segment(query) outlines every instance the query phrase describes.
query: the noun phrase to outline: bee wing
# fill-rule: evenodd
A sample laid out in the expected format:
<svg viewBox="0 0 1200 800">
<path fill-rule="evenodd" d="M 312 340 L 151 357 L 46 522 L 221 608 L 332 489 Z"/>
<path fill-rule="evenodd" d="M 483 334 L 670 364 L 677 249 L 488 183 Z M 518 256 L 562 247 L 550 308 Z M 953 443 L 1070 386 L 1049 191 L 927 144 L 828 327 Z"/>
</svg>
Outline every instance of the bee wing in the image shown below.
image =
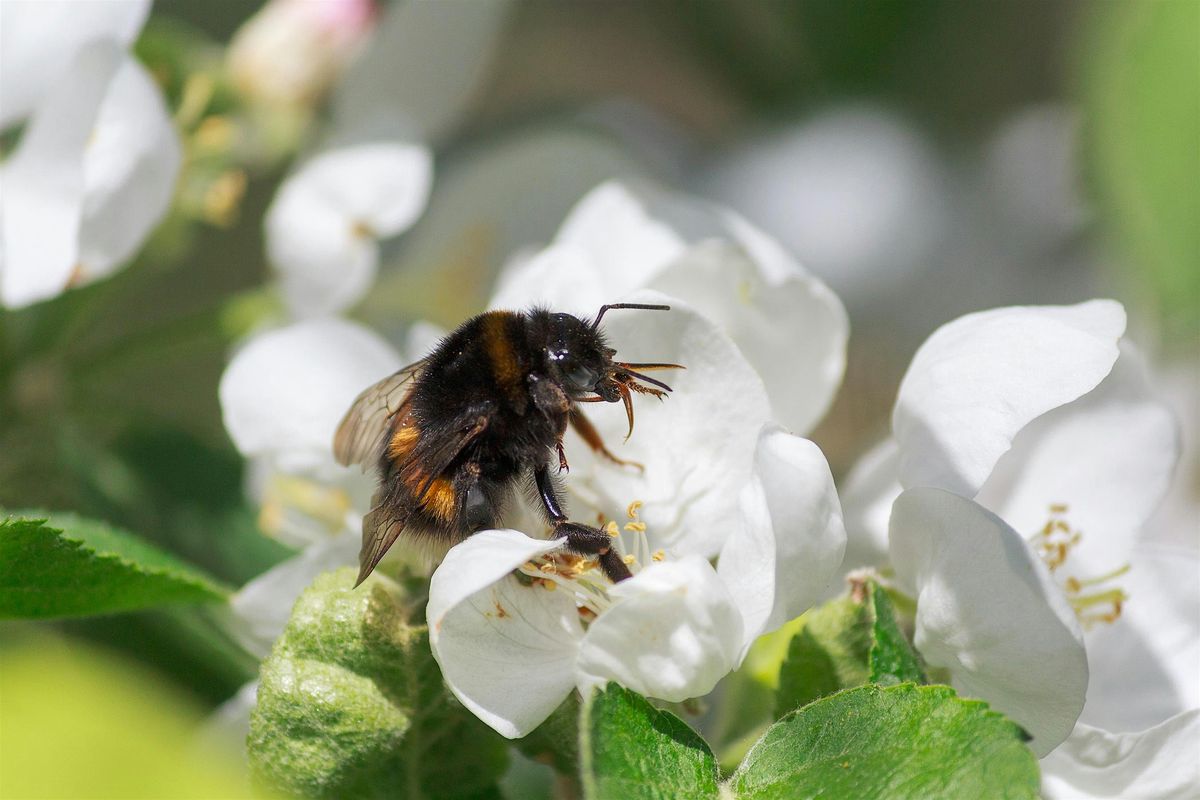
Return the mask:
<svg viewBox="0 0 1200 800">
<path fill-rule="evenodd" d="M 488 428 L 491 416 L 491 408 L 471 410 L 444 436 L 423 438 L 414 452 L 401 469 L 400 478 L 412 494 L 414 505 L 421 505 L 437 477 L 447 470 L 458 456 Z M 408 521 L 410 510 L 405 503 L 390 495 L 385 488 L 376 493 L 372 509 L 363 519 L 362 542 L 360 553 L 360 571 L 356 586 L 367 578 L 402 532 Z"/>
<path fill-rule="evenodd" d="M 362 543 L 359 556 L 360 570 L 355 584 L 355 588 L 363 582 L 371 573 L 402 532 L 408 520 L 409 512 L 403 505 L 387 498 L 381 489 L 373 499 L 373 509 L 363 518 Z"/>
<path fill-rule="evenodd" d="M 372 466 L 380 451 L 390 418 L 400 409 L 414 379 L 420 372 L 425 363 L 424 359 L 407 366 L 369 387 L 359 394 L 339 425 L 334 438 L 333 448 L 336 461 L 344 467 L 359 463 L 365 468 Z"/>
</svg>

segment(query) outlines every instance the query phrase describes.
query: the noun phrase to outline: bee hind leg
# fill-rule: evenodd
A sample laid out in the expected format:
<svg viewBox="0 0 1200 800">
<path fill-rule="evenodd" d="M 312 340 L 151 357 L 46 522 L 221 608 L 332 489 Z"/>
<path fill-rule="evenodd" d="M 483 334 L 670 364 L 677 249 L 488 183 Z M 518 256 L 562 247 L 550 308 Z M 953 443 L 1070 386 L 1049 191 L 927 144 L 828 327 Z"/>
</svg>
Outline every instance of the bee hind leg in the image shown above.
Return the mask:
<svg viewBox="0 0 1200 800">
<path fill-rule="evenodd" d="M 564 520 L 556 523 L 554 533 L 556 538 L 566 538 L 569 549 L 582 554 L 598 556 L 601 567 L 609 579 L 615 583 L 633 576 L 619 553 L 612 546 L 612 539 L 605 531 L 585 525 Z"/>
<path fill-rule="evenodd" d="M 542 504 L 554 528 L 554 538 L 565 538 L 569 548 L 578 553 L 598 556 L 601 566 L 608 578 L 615 583 L 633 576 L 618 552 L 612 546 L 612 539 L 604 530 L 569 521 L 561 506 L 555 487 L 550 478 L 548 465 L 542 464 L 535 469 L 534 476 Z"/>
</svg>

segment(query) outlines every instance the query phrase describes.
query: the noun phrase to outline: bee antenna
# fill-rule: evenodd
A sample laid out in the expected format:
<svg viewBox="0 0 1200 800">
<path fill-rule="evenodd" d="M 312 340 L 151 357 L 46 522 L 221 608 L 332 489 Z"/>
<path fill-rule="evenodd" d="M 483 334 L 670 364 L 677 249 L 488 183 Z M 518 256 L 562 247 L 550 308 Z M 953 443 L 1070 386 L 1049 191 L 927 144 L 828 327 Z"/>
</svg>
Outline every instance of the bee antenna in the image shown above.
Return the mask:
<svg viewBox="0 0 1200 800">
<path fill-rule="evenodd" d="M 602 306 L 591 326 L 593 329 L 597 329 L 603 317 L 608 310 L 619 309 L 655 310 L 666 311 L 670 310 L 670 306 L 666 305 L 640 304 L 628 303 L 618 303 L 614 304 L 607 304 Z"/>
</svg>

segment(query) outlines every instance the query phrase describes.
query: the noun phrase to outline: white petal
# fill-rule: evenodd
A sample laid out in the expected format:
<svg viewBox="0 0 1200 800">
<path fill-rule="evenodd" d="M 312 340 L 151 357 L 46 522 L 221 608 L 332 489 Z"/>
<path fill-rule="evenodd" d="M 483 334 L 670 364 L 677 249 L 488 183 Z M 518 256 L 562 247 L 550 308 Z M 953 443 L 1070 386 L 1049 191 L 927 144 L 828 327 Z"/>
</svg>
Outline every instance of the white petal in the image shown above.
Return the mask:
<svg viewBox="0 0 1200 800">
<path fill-rule="evenodd" d="M 614 302 L 613 298 L 619 296 L 610 290 L 607 278 L 599 271 L 587 252 L 576 246 L 567 244 L 556 244 L 543 249 L 531 257 L 515 260 L 509 264 L 499 277 L 496 290 L 488 304 L 489 309 L 523 310 L 533 307 L 544 307 L 586 318 L 594 317 L 601 305 Z"/>
<path fill-rule="evenodd" d="M 687 301 L 726 330 L 762 378 L 771 399 L 774 417 L 797 433 L 809 432 L 826 412 L 842 380 L 849 327 L 846 314 L 839 300 L 824 284 L 795 267 L 775 277 L 754 262 L 744 246 L 721 242 L 710 242 L 694 247 L 650 283 L 650 287 Z"/>
<path fill-rule="evenodd" d="M 893 432 L 901 447 L 900 482 L 904 487 L 935 486 L 969 497 L 975 495 L 1020 430 L 1034 419 L 1093 390 L 1110 371 L 1118 356 L 1117 342 L 1125 328 L 1125 310 L 1115 301 L 1095 300 L 1073 306 L 1009 307 L 967 315 L 939 328 L 918 350 L 900 387 L 893 415 Z"/>
<path fill-rule="evenodd" d="M 15 154 L 4 164 L 4 185 L 2 217 L 5 271 L 0 276 L 0 302 L 9 307 L 22 306 L 58 295 L 65 288 L 79 258 L 78 239 L 84 201 L 84 149 L 109 82 L 121 62 L 122 52 L 111 40 L 99 40 L 81 48 L 68 71 L 43 100 L 24 133 Z"/>
<path fill-rule="evenodd" d="M 219 392 L 226 429 L 244 456 L 275 455 L 281 468 L 289 471 L 333 464 L 332 439 L 337 426 L 359 392 L 402 366 L 400 356 L 384 341 L 361 325 L 337 319 L 318 319 L 299 323 L 257 336 L 235 355 L 222 377 Z"/>
<path fill-rule="evenodd" d="M 347 532 L 312 545 L 299 554 L 288 559 L 255 578 L 240 589 L 229 602 L 234 619 L 230 629 L 245 650 L 261 659 L 266 657 L 289 620 L 293 606 L 300 595 L 320 574 L 344 566 L 357 565 L 359 545 L 358 537 Z"/>
<path fill-rule="evenodd" d="M 1200 555 L 1183 548 L 1141 545 L 1134 549 L 1130 561 L 1131 571 L 1112 583 L 1128 592 L 1119 620 L 1094 627 L 1085 634 L 1091 675 L 1087 703 L 1080 718 L 1081 722 L 1115 732 L 1143 730 L 1188 709 L 1200 706 Z M 1095 587 L 1097 591 L 1110 588 L 1106 585 Z"/>
<path fill-rule="evenodd" d="M 844 569 L 881 566 L 887 561 L 888 547 L 888 527 L 893 503 L 902 491 L 898 481 L 899 449 L 894 439 L 888 438 L 874 447 L 858 459 L 846 477 L 840 498 L 844 510 L 847 539 Z"/>
<path fill-rule="evenodd" d="M 511 5 L 507 0 L 489 2 L 404 3 L 388 5 L 364 53 L 352 65 L 338 85 L 333 100 L 333 121 L 338 141 L 361 141 L 363 137 L 393 136 L 414 134 L 424 138 L 436 138 L 461 115 L 477 91 Z"/>
<path fill-rule="evenodd" d="M 724 544 L 718 564 L 718 573 L 740 610 L 744 621 L 744 652 L 758 635 L 771 631 L 802 613 L 823 595 L 842 562 L 846 539 L 840 506 L 828 464 L 820 449 L 813 442 L 792 435 L 774 426 L 766 426 L 760 435 L 755 456 L 755 480 L 743 492 L 741 501 L 746 523 Z"/>
<path fill-rule="evenodd" d="M 556 242 L 585 254 L 604 281 L 604 291 L 612 297 L 644 286 L 681 298 L 723 327 L 761 376 L 771 396 L 776 418 L 800 433 L 809 430 L 826 410 L 843 375 L 848 322 L 840 301 L 824 284 L 804 271 L 777 243 L 732 213 L 685 196 L 664 192 L 643 184 L 633 185 L 611 182 L 598 187 L 581 200 L 561 227 Z"/>
<path fill-rule="evenodd" d="M 529 559 L 563 545 L 562 541 L 535 540 L 513 529 L 478 532 L 450 550 L 432 578 L 427 613 L 431 646 L 450 690 L 478 717 L 507 738 L 525 736 L 549 716 L 575 686 L 574 667 L 577 648 L 583 632 L 573 599 L 563 592 L 523 585 L 508 573 Z"/>
<path fill-rule="evenodd" d="M 650 396 L 635 396 L 635 431 L 626 443 L 627 421 L 619 404 L 593 404 L 585 412 L 617 456 L 645 465 L 645 472 L 595 459 L 582 441 L 572 434 L 566 450 L 571 464 L 570 489 L 581 496 L 592 495 L 597 510 L 613 517 L 634 500 L 644 500 L 642 516 L 654 538 L 678 551 L 714 557 L 741 520 L 736 498 L 750 479 L 758 432 L 770 414 L 766 394 L 757 375 L 726 335 L 713 323 L 682 302 L 645 290 L 616 300 L 671 304 L 672 311 L 628 311 L 612 313 L 604 319 L 610 344 L 618 350 L 618 358 L 630 361 L 663 361 L 686 365 L 686 370 L 657 372 L 675 391 L 661 402 Z M 577 507 L 574 512 L 580 519 L 585 515 Z"/>
<path fill-rule="evenodd" d="M 84 156 L 85 205 L 80 240 L 80 265 L 85 278 L 93 278 L 109 273 L 132 257 L 147 236 L 168 211 L 182 159 L 179 140 L 158 88 L 147 70 L 131 57 L 127 57 L 110 84 Z"/>
<path fill-rule="evenodd" d="M 1170 409 L 1152 393 L 1143 359 L 1127 342 L 1115 367 L 1096 389 L 1076 401 L 1052 410 L 1025 427 L 1013 441 L 1013 448 L 1001 458 L 977 499 L 1026 535 L 1039 531 L 1048 519 L 1050 505 L 1067 505 L 1066 520 L 1084 535 L 1082 545 L 1073 551 L 1066 568 L 1080 577 L 1105 573 L 1128 562 L 1132 543 L 1166 493 L 1181 449 L 1179 427 Z"/>
<path fill-rule="evenodd" d="M 1042 776 L 1042 796 L 1048 800 L 1099 800 L 1104 797 L 1125 800 L 1182 800 L 1200 798 L 1200 760 L 1197 756 L 1197 744 L 1200 740 L 1200 709 L 1191 709 L 1143 732 L 1115 734 L 1080 723 L 1064 743 L 1041 760 Z"/>
<path fill-rule="evenodd" d="M 578 665 L 580 686 L 584 688 L 611 680 L 644 695 L 674 702 L 705 695 L 735 666 L 743 643 L 741 614 L 710 564 L 699 556 L 689 556 L 679 560 L 652 563 L 635 576 L 614 586 L 609 594 L 619 602 L 592 622 L 580 648 Z"/>
<path fill-rule="evenodd" d="M 891 521 L 890 538 L 892 561 L 901 584 L 913 588 L 917 606 L 914 642 L 930 666 L 949 669 L 955 689 L 965 696 L 980 697 L 1024 727 L 1034 737 L 1030 746 L 1042 756 L 1069 736 L 1083 706 L 1088 680 L 1088 668 L 1081 631 L 1070 607 L 1041 562 L 1021 538 L 1001 520 L 972 501 L 939 489 L 920 488 L 907 490 L 896 500 Z"/>
<path fill-rule="evenodd" d="M 83 3 L 72 0 L 5 0 L 3 7 L 3 24 L 0 28 L 0 130 L 31 113 L 67 73 L 76 54 L 87 44 L 99 40 L 107 40 L 119 49 L 130 44 L 142 28 L 150 9 L 150 0 L 112 0 Z"/>
<path fill-rule="evenodd" d="M 408 228 L 425 208 L 431 183 L 432 159 L 425 147 L 401 144 L 369 144 L 327 152 L 309 161 L 285 181 L 268 211 L 265 224 L 269 258 L 280 274 L 286 299 L 295 312 L 305 316 L 339 311 L 360 300 L 373 283 L 378 260 L 377 239 L 393 236 Z"/>
</svg>

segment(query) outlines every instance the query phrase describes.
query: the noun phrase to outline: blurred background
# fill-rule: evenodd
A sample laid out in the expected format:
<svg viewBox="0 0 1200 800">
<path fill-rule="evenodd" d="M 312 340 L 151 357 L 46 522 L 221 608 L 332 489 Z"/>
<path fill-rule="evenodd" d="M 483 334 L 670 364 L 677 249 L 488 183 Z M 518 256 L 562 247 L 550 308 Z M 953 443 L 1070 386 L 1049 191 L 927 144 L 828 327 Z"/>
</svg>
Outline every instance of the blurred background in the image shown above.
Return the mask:
<svg viewBox="0 0 1200 800">
<path fill-rule="evenodd" d="M 223 428 L 215 387 L 233 346 L 277 304 L 264 248 L 263 214 L 293 162 L 332 146 L 387 135 L 425 143 L 435 155 L 432 191 L 425 213 L 407 233 L 383 242 L 377 284 L 351 314 L 398 341 L 421 318 L 449 327 L 484 307 L 496 272 L 513 254 L 549 241 L 569 209 L 589 188 L 610 177 L 643 177 L 728 205 L 776 237 L 841 296 L 852 321 L 847 376 L 832 411 L 814 435 L 838 477 L 885 432 L 896 388 L 915 347 L 937 326 L 965 312 L 1008 304 L 1072 303 L 1100 295 L 1119 298 L 1130 309 L 1132 338 L 1149 354 L 1162 390 L 1181 413 L 1187 439 L 1186 459 L 1162 521 L 1164 535 L 1195 544 L 1200 485 L 1196 441 L 1200 402 L 1200 6 L 1189 0 L 1150 2 L 894 0 L 670 3 L 561 3 L 548 0 L 314 3 L 353 11 L 321 18 L 327 35 L 311 36 L 243 0 L 158 0 L 132 49 L 161 87 L 183 145 L 183 167 L 168 214 L 126 270 L 43 302 L 0 311 L 0 508 L 70 510 L 118 524 L 237 587 L 289 554 L 289 548 L 262 535 L 245 491 L 244 466 Z M 193 715 L 215 708 L 255 674 L 257 663 L 224 634 L 218 612 L 188 608 L 40 624 L 64 650 L 97 647 L 157 679 Z M 9 652 L 32 634 L 29 624 L 7 623 L 0 635 Z M 7 157 L 18 136 L 10 129 L 0 140 Z"/>
</svg>

